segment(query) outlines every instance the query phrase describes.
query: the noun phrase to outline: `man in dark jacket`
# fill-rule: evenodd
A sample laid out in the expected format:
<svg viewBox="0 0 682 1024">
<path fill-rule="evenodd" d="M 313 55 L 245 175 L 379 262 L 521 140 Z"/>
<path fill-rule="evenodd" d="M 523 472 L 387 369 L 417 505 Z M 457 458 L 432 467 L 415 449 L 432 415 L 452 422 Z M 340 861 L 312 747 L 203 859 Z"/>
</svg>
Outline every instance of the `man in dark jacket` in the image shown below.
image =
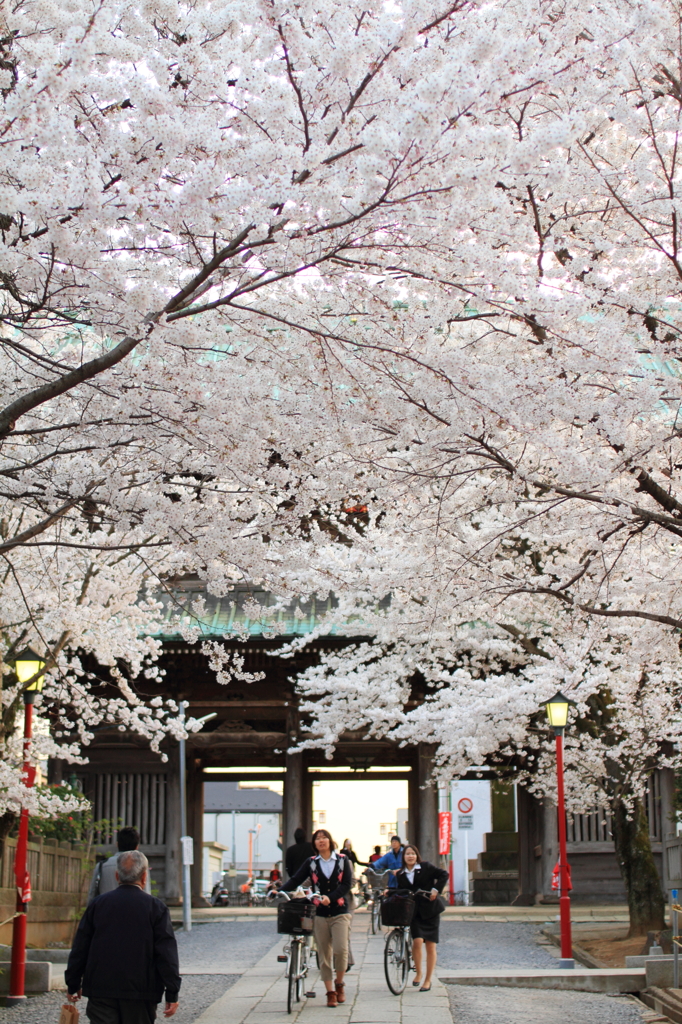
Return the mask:
<svg viewBox="0 0 682 1024">
<path fill-rule="evenodd" d="M 138 850 L 140 841 L 140 835 L 138 830 L 130 826 L 125 826 L 117 832 L 116 840 L 118 852 L 96 866 L 94 870 L 89 889 L 87 900 L 87 906 L 99 895 L 117 888 L 118 884 L 116 874 L 118 863 L 118 854 L 122 852 Z M 148 871 L 145 887 L 145 891 L 151 895 L 151 885 Z"/>
<path fill-rule="evenodd" d="M 285 866 L 288 878 L 291 878 L 308 859 L 314 855 L 314 851 L 312 845 L 306 841 L 305 832 L 302 828 L 297 828 L 294 833 L 295 843 L 287 848 L 285 856 Z"/>
<path fill-rule="evenodd" d="M 118 872 L 119 887 L 96 898 L 87 908 L 78 929 L 65 974 L 69 1001 L 74 1002 L 83 994 L 88 997 L 87 1016 L 92 1024 L 154 1024 L 157 1005 L 165 993 L 166 1005 L 163 1016 L 170 1017 L 177 1011 L 180 983 L 177 944 L 167 907 L 159 900 L 143 891 L 149 866 L 146 857 L 138 851 L 119 853 Z"/>
</svg>

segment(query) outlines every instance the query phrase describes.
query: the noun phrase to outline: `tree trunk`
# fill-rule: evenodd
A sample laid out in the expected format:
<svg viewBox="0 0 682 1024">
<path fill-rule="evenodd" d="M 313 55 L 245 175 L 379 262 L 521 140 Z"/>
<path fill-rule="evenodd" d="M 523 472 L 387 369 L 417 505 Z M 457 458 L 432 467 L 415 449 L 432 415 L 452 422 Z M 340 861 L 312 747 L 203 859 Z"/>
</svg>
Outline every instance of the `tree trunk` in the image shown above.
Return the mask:
<svg viewBox="0 0 682 1024">
<path fill-rule="evenodd" d="M 627 892 L 630 922 L 629 937 L 644 935 L 649 931 L 665 929 L 665 903 L 659 876 L 652 853 L 648 822 L 642 801 L 637 798 L 630 809 L 621 800 L 613 803 L 613 830 L 617 858 Z"/>
<path fill-rule="evenodd" d="M 0 815 L 0 842 L 4 842 L 4 840 L 9 835 L 17 820 L 17 815 L 12 811 L 6 811 L 4 814 Z"/>
</svg>

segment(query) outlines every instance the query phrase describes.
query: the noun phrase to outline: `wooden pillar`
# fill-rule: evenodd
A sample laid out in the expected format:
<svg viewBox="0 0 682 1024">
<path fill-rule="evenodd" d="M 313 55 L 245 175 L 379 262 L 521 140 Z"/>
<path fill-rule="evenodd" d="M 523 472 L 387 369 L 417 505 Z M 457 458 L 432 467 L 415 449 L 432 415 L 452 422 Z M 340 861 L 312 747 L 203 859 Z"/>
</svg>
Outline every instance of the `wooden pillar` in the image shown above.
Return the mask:
<svg viewBox="0 0 682 1024">
<path fill-rule="evenodd" d="M 541 804 L 524 786 L 518 785 L 517 790 L 519 873 L 519 893 L 513 905 L 530 906 L 535 904 L 537 895 L 541 890 L 539 871 L 542 844 L 541 825 Z"/>
<path fill-rule="evenodd" d="M 434 864 L 438 864 L 438 790 L 436 784 L 430 779 L 433 768 L 433 757 L 435 750 L 435 744 L 419 744 L 417 772 L 419 788 L 418 803 L 419 841 L 418 845 L 422 858 Z"/>
<path fill-rule="evenodd" d="M 285 758 L 285 772 L 283 790 L 283 843 L 284 851 L 294 843 L 294 833 L 297 828 L 304 828 L 309 839 L 312 820 L 312 797 L 308 795 L 308 774 L 303 759 L 303 753 L 286 753 Z"/>
<path fill-rule="evenodd" d="M 177 742 L 168 753 L 165 795 L 165 829 L 163 840 L 165 847 L 165 873 L 163 898 L 168 905 L 175 906 L 180 905 L 181 881 L 180 838 L 180 789 L 179 766 L 179 748 Z"/>
<path fill-rule="evenodd" d="M 190 750 L 188 754 L 187 779 L 187 820 L 188 834 L 193 837 L 194 855 L 194 863 L 191 869 L 191 893 L 193 906 L 205 906 L 206 902 L 202 894 L 203 844 L 204 782 L 201 767 L 201 762 L 196 763 Z"/>
<path fill-rule="evenodd" d="M 301 826 L 306 831 L 306 838 L 308 839 L 312 836 L 313 814 L 313 778 L 304 764 L 302 786 L 303 798 L 303 822 Z"/>
</svg>

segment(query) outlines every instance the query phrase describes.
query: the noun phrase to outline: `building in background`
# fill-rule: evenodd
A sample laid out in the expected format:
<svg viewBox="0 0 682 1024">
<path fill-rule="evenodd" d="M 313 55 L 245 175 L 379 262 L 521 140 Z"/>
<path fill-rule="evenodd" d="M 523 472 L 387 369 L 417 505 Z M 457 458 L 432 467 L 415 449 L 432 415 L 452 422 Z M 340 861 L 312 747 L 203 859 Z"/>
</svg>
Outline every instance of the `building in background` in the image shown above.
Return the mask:
<svg viewBox="0 0 682 1024">
<path fill-rule="evenodd" d="M 206 782 L 204 788 L 204 813 L 203 817 L 204 857 L 203 891 L 209 892 L 224 870 L 235 870 L 238 876 L 247 875 L 250 866 L 254 877 L 267 877 L 275 864 L 281 869 L 282 861 L 281 837 L 282 833 L 282 795 L 266 785 L 261 786 L 247 785 L 234 782 Z M 218 845 L 222 847 L 222 870 L 216 867 L 216 853 Z"/>
</svg>

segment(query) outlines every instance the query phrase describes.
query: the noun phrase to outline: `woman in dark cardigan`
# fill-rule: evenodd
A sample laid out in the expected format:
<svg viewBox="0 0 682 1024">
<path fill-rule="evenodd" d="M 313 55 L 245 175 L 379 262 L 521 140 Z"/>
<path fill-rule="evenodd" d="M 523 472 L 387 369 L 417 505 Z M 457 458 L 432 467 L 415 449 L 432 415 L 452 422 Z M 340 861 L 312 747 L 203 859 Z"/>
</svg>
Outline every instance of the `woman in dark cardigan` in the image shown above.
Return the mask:
<svg viewBox="0 0 682 1024">
<path fill-rule="evenodd" d="M 348 857 L 336 851 L 336 845 L 326 829 L 319 829 L 313 834 L 312 843 L 317 855 L 306 860 L 298 870 L 281 888 L 291 892 L 310 878 L 319 894 L 314 900 L 317 907 L 313 926 L 320 964 L 320 975 L 327 992 L 327 1006 L 332 1007 L 345 1001 L 344 977 L 348 964 L 349 940 L 351 918 L 349 895 L 353 880 L 352 868 Z"/>
<path fill-rule="evenodd" d="M 420 991 L 430 991 L 433 973 L 436 965 L 440 915 L 434 912 L 433 902 L 443 890 L 449 873 L 427 861 L 423 861 L 416 846 L 409 844 L 403 849 L 403 867 L 396 876 L 397 889 L 415 892 L 420 889 L 430 892 L 430 898 L 419 895 L 415 897 L 415 912 L 410 928 L 413 941 L 413 956 L 416 972 L 416 979 L 412 982 L 415 987 L 421 986 Z M 422 956 L 424 943 L 426 947 L 426 973 L 422 985 Z"/>
</svg>

